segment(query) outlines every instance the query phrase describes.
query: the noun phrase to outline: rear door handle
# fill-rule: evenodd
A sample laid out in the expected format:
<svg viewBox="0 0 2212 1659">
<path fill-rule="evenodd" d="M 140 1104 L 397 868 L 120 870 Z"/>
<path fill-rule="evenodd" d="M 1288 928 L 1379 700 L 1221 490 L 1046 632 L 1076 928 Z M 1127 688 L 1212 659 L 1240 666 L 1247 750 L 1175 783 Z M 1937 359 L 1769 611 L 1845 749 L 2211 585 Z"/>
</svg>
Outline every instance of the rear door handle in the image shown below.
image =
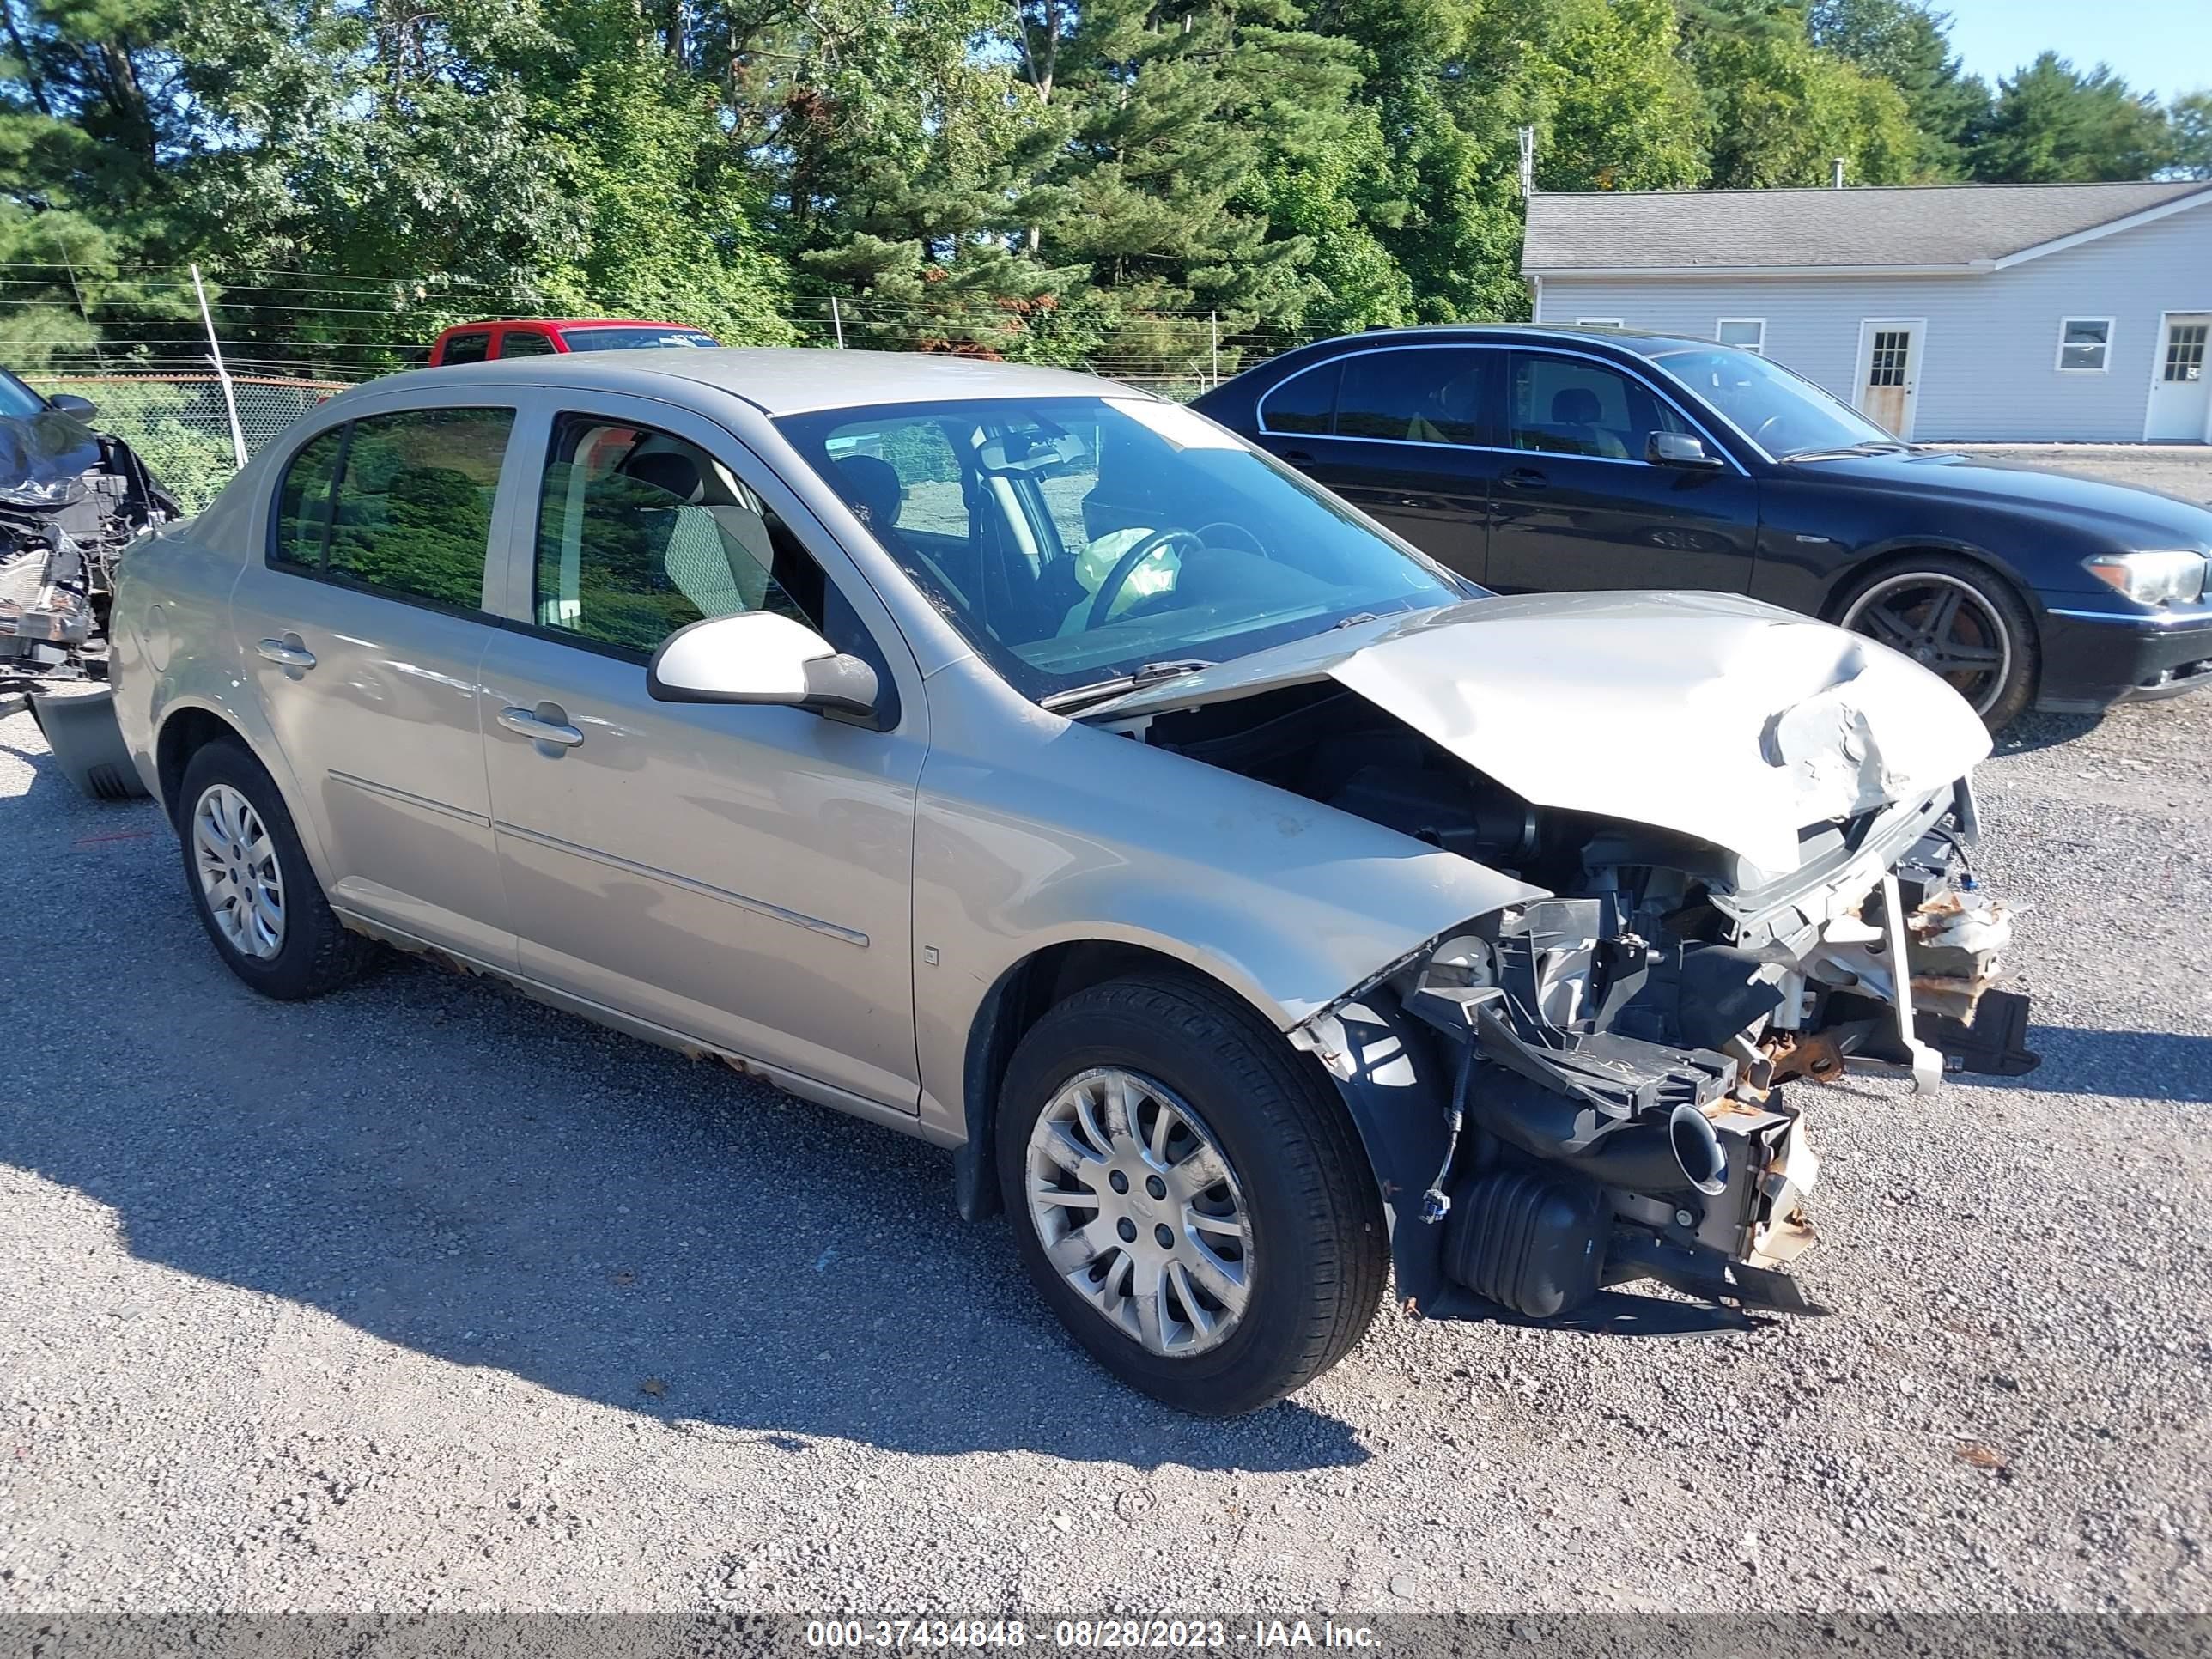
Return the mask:
<svg viewBox="0 0 2212 1659">
<path fill-rule="evenodd" d="M 503 708 L 496 719 L 500 726 L 536 742 L 568 750 L 582 744 L 585 734 L 574 726 L 568 723 L 565 713 L 556 704 L 541 703 L 536 710 L 511 707 Z"/>
<path fill-rule="evenodd" d="M 1535 469 L 1522 467 L 1511 470 L 1503 475 L 1500 482 L 1507 487 L 1518 489 L 1528 489 L 1543 488 L 1547 481 L 1546 473 Z"/>
<path fill-rule="evenodd" d="M 1281 458 L 1286 461 L 1294 464 L 1310 464 L 1316 459 L 1311 453 L 1304 450 L 1292 449 L 1281 452 Z"/>
<path fill-rule="evenodd" d="M 265 638 L 259 641 L 256 647 L 258 654 L 266 660 L 289 669 L 303 671 L 313 668 L 317 660 L 313 653 L 307 649 L 297 634 L 288 634 L 280 638 Z"/>
</svg>

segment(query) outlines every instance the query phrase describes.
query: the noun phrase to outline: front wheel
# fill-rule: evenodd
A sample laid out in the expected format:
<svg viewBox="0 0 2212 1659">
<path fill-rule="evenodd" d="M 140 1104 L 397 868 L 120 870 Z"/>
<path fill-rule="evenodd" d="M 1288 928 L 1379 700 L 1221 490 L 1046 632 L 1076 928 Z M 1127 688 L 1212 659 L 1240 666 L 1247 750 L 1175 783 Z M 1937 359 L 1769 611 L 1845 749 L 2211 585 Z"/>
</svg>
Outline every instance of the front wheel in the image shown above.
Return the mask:
<svg viewBox="0 0 2212 1659">
<path fill-rule="evenodd" d="M 2038 663 L 2034 623 L 2005 580 L 1965 559 L 1931 554 L 1878 572 L 1853 588 L 1837 615 L 1839 625 L 1877 640 L 1921 663 L 1958 690 L 1993 731 L 2001 730 L 2026 710 L 2034 693 Z"/>
<path fill-rule="evenodd" d="M 1016 1048 L 1001 1092 L 996 1152 L 1002 1190 L 1025 1264 L 1042 1294 L 1078 1340 L 1120 1380 L 1177 1408 L 1206 1415 L 1235 1415 L 1278 1401 L 1322 1373 L 1358 1342 L 1380 1302 L 1389 1256 L 1375 1179 L 1342 1104 L 1278 1034 L 1226 994 L 1195 979 L 1167 975 L 1117 980 L 1075 994 L 1045 1014 Z"/>
</svg>

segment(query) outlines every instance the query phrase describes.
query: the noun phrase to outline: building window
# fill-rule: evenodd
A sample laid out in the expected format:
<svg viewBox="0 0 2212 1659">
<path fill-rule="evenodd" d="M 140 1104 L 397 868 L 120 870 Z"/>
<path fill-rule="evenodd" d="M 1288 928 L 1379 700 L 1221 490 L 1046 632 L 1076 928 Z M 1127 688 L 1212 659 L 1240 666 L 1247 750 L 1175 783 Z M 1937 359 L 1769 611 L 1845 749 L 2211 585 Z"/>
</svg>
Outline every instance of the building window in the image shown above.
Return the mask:
<svg viewBox="0 0 2212 1659">
<path fill-rule="evenodd" d="M 2170 325 L 2160 379 L 2166 383 L 2196 382 L 2201 378 L 2206 353 L 2208 325 L 2201 324 L 2176 324 Z"/>
<path fill-rule="evenodd" d="M 2107 368 L 2113 319 L 2068 319 L 2062 321 L 2057 366 L 2059 370 L 2082 372 L 2104 372 Z"/>
<path fill-rule="evenodd" d="M 1716 338 L 1719 343 L 1764 355 L 1765 319 L 1718 319 Z"/>
<path fill-rule="evenodd" d="M 1621 329 L 1625 327 L 1624 319 L 1618 318 L 1577 318 L 1576 321 L 1576 326 L 1606 329 Z"/>
</svg>

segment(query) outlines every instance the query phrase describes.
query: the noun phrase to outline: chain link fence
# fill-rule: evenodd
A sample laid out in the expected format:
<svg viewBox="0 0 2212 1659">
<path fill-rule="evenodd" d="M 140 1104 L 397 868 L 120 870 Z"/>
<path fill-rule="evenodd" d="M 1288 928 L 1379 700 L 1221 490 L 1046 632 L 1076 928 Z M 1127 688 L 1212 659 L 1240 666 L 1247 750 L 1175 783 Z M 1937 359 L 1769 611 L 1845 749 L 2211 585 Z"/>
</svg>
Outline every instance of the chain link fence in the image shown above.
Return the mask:
<svg viewBox="0 0 2212 1659">
<path fill-rule="evenodd" d="M 0 358 L 43 393 L 73 392 L 98 406 L 94 424 L 129 441 L 162 482 L 193 511 L 205 506 L 236 468 L 229 416 L 207 337 L 217 337 L 235 394 L 240 435 L 249 456 L 332 392 L 422 362 L 439 328 L 453 321 L 539 315 L 496 290 L 440 279 L 403 281 L 302 271 L 205 271 L 206 313 L 191 272 L 160 271 L 94 275 L 64 267 L 0 263 Z M 1127 313 L 1085 349 L 1056 353 L 1045 340 L 1028 339 L 1009 356 L 1037 356 L 1183 400 L 1248 365 L 1329 332 L 1243 325 L 1204 309 Z M 784 309 L 787 337 L 804 345 L 987 354 L 951 343 L 962 319 L 941 306 L 925 310 L 891 301 L 793 296 Z M 988 301 L 966 322 L 1006 319 Z"/>
<path fill-rule="evenodd" d="M 214 374 L 36 375 L 25 376 L 26 383 L 46 396 L 67 393 L 87 398 L 96 409 L 90 423 L 127 441 L 160 481 L 192 512 L 204 507 L 235 470 L 235 449 L 222 384 Z M 233 378 L 240 436 L 249 458 L 307 410 L 350 383 L 251 376 Z"/>
</svg>

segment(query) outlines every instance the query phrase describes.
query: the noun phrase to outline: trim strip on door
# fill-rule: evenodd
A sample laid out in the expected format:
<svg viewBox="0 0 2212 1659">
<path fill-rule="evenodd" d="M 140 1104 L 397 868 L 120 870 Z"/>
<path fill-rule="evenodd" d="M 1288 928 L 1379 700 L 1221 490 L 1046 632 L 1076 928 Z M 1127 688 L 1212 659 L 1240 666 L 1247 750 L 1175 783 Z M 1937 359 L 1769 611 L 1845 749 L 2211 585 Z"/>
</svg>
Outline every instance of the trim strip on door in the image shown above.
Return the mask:
<svg viewBox="0 0 2212 1659">
<path fill-rule="evenodd" d="M 490 818 L 450 805 L 334 769 L 325 774 L 331 780 L 377 797 L 428 811 L 480 828 L 491 828 Z"/>
<path fill-rule="evenodd" d="M 510 836 L 627 873 L 657 881 L 865 949 L 871 944 L 867 934 L 834 923 L 677 874 L 499 819 L 491 823 L 495 833 Z"/>
</svg>

